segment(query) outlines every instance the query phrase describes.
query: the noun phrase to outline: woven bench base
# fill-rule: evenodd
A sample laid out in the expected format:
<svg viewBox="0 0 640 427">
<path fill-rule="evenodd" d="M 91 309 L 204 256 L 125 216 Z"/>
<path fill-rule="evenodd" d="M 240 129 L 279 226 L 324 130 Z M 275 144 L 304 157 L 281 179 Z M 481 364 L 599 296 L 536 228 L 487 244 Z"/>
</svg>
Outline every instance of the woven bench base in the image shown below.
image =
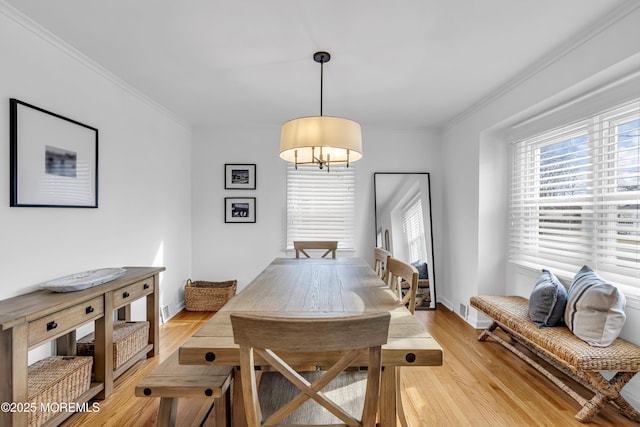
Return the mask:
<svg viewBox="0 0 640 427">
<path fill-rule="evenodd" d="M 575 349 L 582 348 L 583 342 L 576 337 L 574 345 L 571 338 L 567 338 L 561 327 L 539 329 L 528 318 L 528 300 L 520 297 L 508 296 L 479 296 L 471 298 L 471 306 L 493 320 L 492 324 L 479 335 L 478 340 L 485 341 L 489 336 L 526 362 L 545 376 L 580 404 L 582 408 L 575 417 L 579 422 L 587 423 L 609 402 L 627 418 L 640 423 L 640 413 L 620 395 L 620 391 L 640 369 L 637 365 L 638 348 L 620 338 L 613 349 L 590 347 L 584 351 L 593 352 L 591 363 L 583 357 L 569 357 L 581 353 Z M 568 375 L 593 392 L 594 396 L 589 400 L 581 396 L 551 372 L 516 348 L 515 343 L 520 344 L 556 368 Z M 616 354 L 608 354 L 612 349 L 626 353 L 618 355 L 617 360 L 623 362 L 627 371 L 619 369 L 615 371 L 609 364 L 616 365 Z M 612 379 L 608 381 L 602 376 L 601 371 L 616 372 Z M 496 328 L 502 329 L 510 339 L 508 341 L 495 333 Z M 599 352 L 606 354 L 609 360 L 597 357 Z M 558 340 L 553 339 L 559 334 L 566 338 Z"/>
</svg>

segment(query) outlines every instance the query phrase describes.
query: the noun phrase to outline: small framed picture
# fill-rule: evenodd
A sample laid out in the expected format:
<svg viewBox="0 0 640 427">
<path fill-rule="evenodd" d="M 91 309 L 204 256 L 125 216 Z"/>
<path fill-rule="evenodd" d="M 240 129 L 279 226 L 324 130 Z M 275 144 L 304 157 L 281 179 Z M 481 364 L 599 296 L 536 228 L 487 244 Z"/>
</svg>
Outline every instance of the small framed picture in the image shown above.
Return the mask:
<svg viewBox="0 0 640 427">
<path fill-rule="evenodd" d="M 225 223 L 256 223 L 256 197 L 229 197 L 225 199 Z"/>
<path fill-rule="evenodd" d="M 256 164 L 225 164 L 225 189 L 239 189 L 256 190 Z"/>
<path fill-rule="evenodd" d="M 12 98 L 10 102 L 10 207 L 55 207 L 98 208 L 98 129 L 57 114 Z"/>
</svg>

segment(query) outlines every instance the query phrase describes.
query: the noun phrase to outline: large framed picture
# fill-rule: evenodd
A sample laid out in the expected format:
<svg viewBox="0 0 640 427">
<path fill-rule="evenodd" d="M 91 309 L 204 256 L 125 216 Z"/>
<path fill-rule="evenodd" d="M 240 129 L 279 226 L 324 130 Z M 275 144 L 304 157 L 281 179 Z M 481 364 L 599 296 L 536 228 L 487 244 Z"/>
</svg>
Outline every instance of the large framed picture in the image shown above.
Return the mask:
<svg viewBox="0 0 640 427">
<path fill-rule="evenodd" d="M 225 200 L 225 223 L 256 223 L 256 197 L 227 197 Z"/>
<path fill-rule="evenodd" d="M 225 189 L 239 189 L 256 190 L 256 164 L 225 164 Z"/>
<path fill-rule="evenodd" d="M 10 207 L 65 207 L 98 208 L 98 129 L 40 108 L 12 98 L 10 102 Z"/>
</svg>

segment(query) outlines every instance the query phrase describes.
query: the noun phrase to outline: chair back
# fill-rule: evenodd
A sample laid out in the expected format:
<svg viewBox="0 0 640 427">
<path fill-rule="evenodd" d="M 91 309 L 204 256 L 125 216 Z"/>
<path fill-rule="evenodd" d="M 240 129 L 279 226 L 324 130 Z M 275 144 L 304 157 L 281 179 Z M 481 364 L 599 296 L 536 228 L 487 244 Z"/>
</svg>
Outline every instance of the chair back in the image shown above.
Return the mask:
<svg viewBox="0 0 640 427">
<path fill-rule="evenodd" d="M 380 387 L 381 361 L 381 346 L 387 342 L 390 313 L 371 313 L 355 316 L 327 318 L 292 318 L 238 314 L 230 314 L 235 343 L 239 345 L 242 391 L 248 427 L 279 424 L 310 398 L 344 423 L 335 425 L 375 427 Z M 351 366 L 363 365 L 363 355 L 367 356 L 366 388 L 362 413 L 359 419 L 345 410 L 340 403 L 328 398 L 322 391 L 336 376 L 350 374 L 344 371 Z M 273 413 L 264 413 L 267 419 L 263 419 L 263 410 L 257 386 L 255 365 L 269 364 L 289 381 L 279 382 L 290 388 L 296 387 L 296 392 L 274 389 L 268 390 L 270 399 L 289 394 L 293 399 L 276 408 Z M 283 360 L 287 352 L 313 352 L 320 366 L 329 366 L 312 384 Z M 304 420 L 304 424 L 315 424 L 315 419 Z M 261 390 L 265 382 L 264 377 L 260 385 Z"/>
<path fill-rule="evenodd" d="M 376 247 L 374 250 L 374 271 L 381 279 L 387 283 L 388 276 L 387 261 L 390 256 L 391 258 L 391 253 L 381 248 Z"/>
<path fill-rule="evenodd" d="M 416 268 L 410 264 L 390 256 L 387 263 L 387 270 L 390 278 L 389 285 L 392 290 L 396 292 L 398 296 L 407 307 L 411 313 L 414 313 L 415 309 L 417 289 L 418 287 L 419 274 Z M 407 289 L 404 295 L 401 293 L 403 288 Z"/>
<path fill-rule="evenodd" d="M 294 241 L 294 247 L 296 254 L 296 258 L 300 258 L 301 253 L 308 258 L 312 257 L 304 250 L 325 250 L 324 254 L 320 257 L 325 258 L 330 253 L 335 260 L 336 256 L 336 252 L 338 244 L 338 241 Z"/>
</svg>

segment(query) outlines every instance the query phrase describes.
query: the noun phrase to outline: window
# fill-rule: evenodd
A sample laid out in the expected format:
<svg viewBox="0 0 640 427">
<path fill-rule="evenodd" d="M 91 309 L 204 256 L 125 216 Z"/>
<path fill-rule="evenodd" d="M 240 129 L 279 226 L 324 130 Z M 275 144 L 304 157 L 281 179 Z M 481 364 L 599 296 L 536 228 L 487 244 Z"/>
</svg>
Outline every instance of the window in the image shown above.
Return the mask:
<svg viewBox="0 0 640 427">
<path fill-rule="evenodd" d="M 518 264 L 559 269 L 573 274 L 584 264 L 590 265 L 606 278 L 616 283 L 640 287 L 640 171 L 640 102 L 635 102 L 599 114 L 588 119 L 552 130 L 514 143 L 512 147 L 512 169 L 510 187 L 510 260 Z"/>
<path fill-rule="evenodd" d="M 352 163 L 348 168 L 344 165 L 332 166 L 330 171 L 309 166 L 299 166 L 296 171 L 294 164 L 288 164 L 287 169 L 287 249 L 293 249 L 293 240 L 337 240 L 339 249 L 354 250 L 355 218 L 355 170 Z"/>
<path fill-rule="evenodd" d="M 419 197 L 411 201 L 411 202 L 403 213 L 403 228 L 408 246 L 409 260 L 412 262 L 425 262 L 427 258 L 426 253 L 426 243 L 424 228 L 423 212 L 421 199 Z"/>
</svg>

